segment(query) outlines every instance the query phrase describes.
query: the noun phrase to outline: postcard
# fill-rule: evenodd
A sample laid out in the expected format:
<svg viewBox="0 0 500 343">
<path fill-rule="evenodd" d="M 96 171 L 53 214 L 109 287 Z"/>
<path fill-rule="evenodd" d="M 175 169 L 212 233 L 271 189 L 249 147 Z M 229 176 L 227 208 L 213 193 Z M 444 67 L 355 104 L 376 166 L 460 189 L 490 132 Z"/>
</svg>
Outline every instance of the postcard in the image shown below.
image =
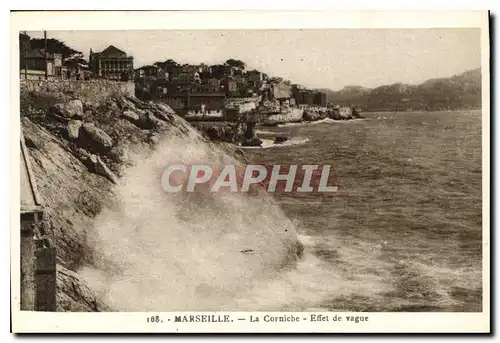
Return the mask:
<svg viewBox="0 0 500 343">
<path fill-rule="evenodd" d="M 76 11 L 11 13 L 11 111 L 13 166 L 11 228 L 12 332 L 227 333 L 490 333 L 490 200 L 489 13 L 485 11 L 372 11 L 278 12 L 255 11 L 191 12 Z"/>
</svg>

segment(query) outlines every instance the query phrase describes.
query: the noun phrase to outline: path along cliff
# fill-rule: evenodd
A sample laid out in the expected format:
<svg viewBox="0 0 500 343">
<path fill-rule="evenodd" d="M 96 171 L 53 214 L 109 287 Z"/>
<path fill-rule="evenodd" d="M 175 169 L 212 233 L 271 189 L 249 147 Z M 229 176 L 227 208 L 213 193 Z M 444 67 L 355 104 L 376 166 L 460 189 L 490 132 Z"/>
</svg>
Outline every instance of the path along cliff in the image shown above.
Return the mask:
<svg viewBox="0 0 500 343">
<path fill-rule="evenodd" d="M 226 192 L 220 193 L 166 194 L 161 185 L 161 176 L 165 167 L 173 163 L 208 163 L 212 165 L 244 162 L 243 153 L 233 146 L 209 142 L 197 131 L 165 105 L 141 101 L 133 97 L 116 95 L 105 98 L 79 98 L 71 94 L 27 90 L 21 93 L 21 124 L 39 191 L 45 205 L 41 233 L 49 238 L 57 249 L 58 280 L 57 311 L 137 311 L 160 310 L 166 311 L 234 309 L 233 299 L 258 283 L 273 278 L 279 270 L 295 265 L 301 253 L 294 226 L 269 196 L 262 194 L 257 196 Z"/>
</svg>

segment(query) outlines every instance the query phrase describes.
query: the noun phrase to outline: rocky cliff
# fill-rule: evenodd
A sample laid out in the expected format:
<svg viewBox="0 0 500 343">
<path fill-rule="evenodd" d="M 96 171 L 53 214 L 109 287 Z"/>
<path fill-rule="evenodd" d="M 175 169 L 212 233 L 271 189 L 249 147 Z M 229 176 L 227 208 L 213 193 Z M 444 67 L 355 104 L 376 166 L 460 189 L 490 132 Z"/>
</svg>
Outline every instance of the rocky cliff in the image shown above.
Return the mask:
<svg viewBox="0 0 500 343">
<path fill-rule="evenodd" d="M 257 275 L 271 275 L 270 271 L 295 262 L 300 251 L 293 226 L 267 195 L 260 199 L 234 194 L 212 195 L 208 198 L 195 194 L 179 198 L 165 193 L 161 187 L 161 171 L 168 163 L 181 162 L 240 163 L 241 153 L 233 146 L 211 144 L 167 106 L 140 101 L 133 97 L 114 96 L 97 101 L 75 98 L 69 94 L 53 92 L 27 91 L 21 93 L 21 123 L 39 190 L 45 204 L 41 233 L 50 238 L 57 249 L 58 277 L 58 311 L 75 311 L 209 309 L 203 302 L 208 288 L 212 293 L 231 284 L 230 290 L 245 289 Z M 255 223 L 256 214 L 265 219 L 266 225 Z M 169 295 L 163 291 L 168 288 L 173 293 Z M 199 263 L 205 263 L 204 268 L 198 269 Z M 123 281 L 130 283 L 124 289 Z M 214 302 L 221 300 L 214 295 Z"/>
</svg>

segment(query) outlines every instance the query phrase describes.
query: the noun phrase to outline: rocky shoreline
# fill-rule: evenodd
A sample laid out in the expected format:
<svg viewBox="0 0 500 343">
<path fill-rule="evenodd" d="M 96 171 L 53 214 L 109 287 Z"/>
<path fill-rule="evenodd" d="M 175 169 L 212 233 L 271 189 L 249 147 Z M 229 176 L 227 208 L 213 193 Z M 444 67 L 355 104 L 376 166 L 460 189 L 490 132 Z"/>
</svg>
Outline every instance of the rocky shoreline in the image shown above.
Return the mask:
<svg viewBox="0 0 500 343">
<path fill-rule="evenodd" d="M 134 97 L 115 96 L 95 101 L 91 98 L 78 98 L 65 93 L 28 91 L 21 93 L 21 126 L 31 162 L 38 190 L 44 201 L 44 213 L 40 229 L 43 236 L 52 242 L 57 254 L 57 311 L 112 311 L 101 294 L 93 289 L 80 274 L 81 269 L 93 265 L 98 261 L 105 264 L 99 252 L 93 249 L 92 230 L 95 221 L 104 209 L 116 207 L 120 200 L 114 190 L 121 185 L 126 172 L 162 147 L 166 139 L 180 139 L 208 150 L 232 157 L 237 160 L 244 161 L 245 155 L 236 145 L 220 142 L 216 144 L 202 137 L 198 130 L 174 113 L 169 107 L 159 103 L 142 101 Z M 239 125 L 223 123 L 221 128 L 215 128 L 213 124 L 206 124 L 207 131 L 232 143 L 236 137 L 244 138 L 249 130 L 246 124 Z M 276 253 L 275 260 L 291 261 L 297 258 L 298 251 L 288 256 L 296 247 L 291 236 L 282 242 L 284 250 Z M 266 232 L 266 227 L 261 227 L 262 233 Z M 252 235 L 250 231 L 242 234 Z"/>
<path fill-rule="evenodd" d="M 262 139 L 255 133 L 256 126 L 271 127 L 275 127 L 281 125 L 305 123 L 304 124 L 320 122 L 326 119 L 336 120 L 340 121 L 347 120 L 360 119 L 364 118 L 356 108 L 343 108 L 337 107 L 330 109 L 315 109 L 315 108 L 303 110 L 297 108 L 291 109 L 283 113 L 272 114 L 266 117 L 261 123 L 223 120 L 223 118 L 218 118 L 215 120 L 204 119 L 188 120 L 192 126 L 198 129 L 207 138 L 212 141 L 232 143 L 238 146 L 249 147 L 261 147 L 263 143 Z M 288 137 L 278 136 L 272 138 L 275 144 L 281 144 L 288 140 Z"/>
</svg>

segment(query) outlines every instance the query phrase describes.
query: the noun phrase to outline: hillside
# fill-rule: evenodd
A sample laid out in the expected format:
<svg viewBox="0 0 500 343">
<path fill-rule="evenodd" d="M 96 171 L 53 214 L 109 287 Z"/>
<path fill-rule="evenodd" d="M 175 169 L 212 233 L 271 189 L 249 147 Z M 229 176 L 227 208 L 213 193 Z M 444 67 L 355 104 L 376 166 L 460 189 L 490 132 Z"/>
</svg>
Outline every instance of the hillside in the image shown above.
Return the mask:
<svg viewBox="0 0 500 343">
<path fill-rule="evenodd" d="M 329 89 L 324 89 L 320 90 L 327 93 L 327 101 L 336 104 L 343 106 L 355 106 L 359 107 L 364 111 L 378 111 L 437 110 L 477 109 L 481 108 L 481 69 L 477 68 L 449 78 L 430 79 L 418 85 L 411 85 L 400 83 L 382 86 L 371 89 L 358 86 L 347 86 L 338 91 L 333 91 Z"/>
</svg>

